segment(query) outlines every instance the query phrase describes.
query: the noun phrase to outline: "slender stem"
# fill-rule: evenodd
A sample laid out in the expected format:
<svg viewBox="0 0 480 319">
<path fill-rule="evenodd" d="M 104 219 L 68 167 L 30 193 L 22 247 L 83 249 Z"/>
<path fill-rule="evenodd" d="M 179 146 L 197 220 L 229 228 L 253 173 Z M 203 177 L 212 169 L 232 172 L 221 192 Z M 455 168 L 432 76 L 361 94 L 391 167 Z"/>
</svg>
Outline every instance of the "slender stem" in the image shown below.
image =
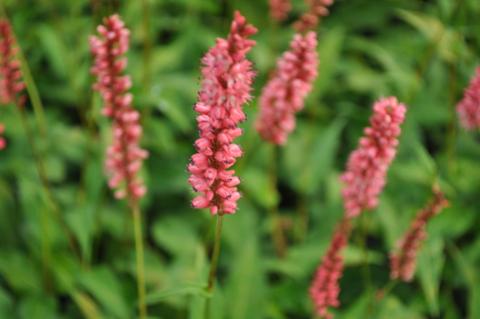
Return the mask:
<svg viewBox="0 0 480 319">
<path fill-rule="evenodd" d="M 361 222 L 360 233 L 359 244 L 361 248 L 362 252 L 362 273 L 363 281 L 367 289 L 367 293 L 369 296 L 373 287 L 371 280 L 371 276 L 370 269 L 368 262 L 368 245 L 367 240 L 369 225 L 371 219 L 367 212 L 363 212 L 363 213 L 360 217 L 360 224 Z M 370 298 L 367 309 L 368 313 L 371 313 L 373 304 L 372 298 Z"/>
<path fill-rule="evenodd" d="M 223 219 L 223 214 L 218 214 L 217 216 L 215 233 L 214 246 L 212 254 L 209 275 L 207 285 L 207 292 L 210 293 L 213 291 L 215 282 L 217 269 L 221 246 L 221 238 Z"/>
<path fill-rule="evenodd" d="M 132 201 L 131 207 L 134 226 L 135 247 L 136 251 L 136 261 L 137 283 L 139 314 L 139 319 L 147 319 L 146 296 L 145 284 L 144 261 L 144 251 L 143 242 L 142 227 L 141 214 L 139 206 L 137 201 Z"/>
<path fill-rule="evenodd" d="M 284 257 L 286 252 L 287 247 L 285 238 L 282 229 L 281 221 L 279 215 L 278 208 L 278 204 L 274 203 L 268 210 L 272 222 L 271 231 L 272 240 L 274 244 L 275 250 L 278 257 Z M 277 191 L 277 186 L 278 182 L 277 173 L 278 168 L 277 167 L 278 155 L 279 151 L 278 146 L 274 145 L 273 144 L 271 156 L 270 175 L 270 182 L 274 191 Z"/>
<path fill-rule="evenodd" d="M 46 172 L 44 163 L 39 151 L 38 150 L 35 142 L 34 135 L 27 118 L 25 110 L 23 106 L 17 106 L 16 108 L 19 110 L 21 121 L 23 127 L 35 161 L 36 167 L 48 206 L 49 206 L 49 211 L 53 213 L 53 217 L 58 221 L 68 240 L 71 250 L 79 257 L 78 248 L 76 245 L 75 240 L 73 235 L 70 231 L 67 225 L 60 214 L 60 211 L 52 192 L 50 186 Z"/>
<path fill-rule="evenodd" d="M 151 59 L 152 43 L 150 33 L 150 8 L 148 0 L 142 0 L 143 22 L 143 36 L 144 40 L 143 57 L 144 68 L 143 73 L 143 82 L 144 88 L 148 94 L 150 93 L 151 65 Z"/>
</svg>

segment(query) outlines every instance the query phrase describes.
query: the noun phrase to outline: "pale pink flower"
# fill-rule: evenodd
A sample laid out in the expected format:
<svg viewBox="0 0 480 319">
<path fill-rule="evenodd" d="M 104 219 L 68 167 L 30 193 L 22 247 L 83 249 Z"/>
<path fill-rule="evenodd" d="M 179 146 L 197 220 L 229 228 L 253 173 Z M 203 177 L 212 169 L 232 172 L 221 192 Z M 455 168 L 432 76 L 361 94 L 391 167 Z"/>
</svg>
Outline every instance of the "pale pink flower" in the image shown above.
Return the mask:
<svg viewBox="0 0 480 319">
<path fill-rule="evenodd" d="M 273 76 L 267 83 L 262 92 L 260 99 L 260 113 L 256 123 L 256 127 L 262 138 L 272 143 L 281 145 L 286 143 L 289 134 L 295 127 L 295 114 L 303 109 L 306 96 L 311 91 L 313 82 L 317 76 L 318 60 L 318 55 L 316 51 L 317 41 L 315 32 L 310 32 L 305 35 L 296 34 L 293 39 L 290 46 L 290 50 L 284 53 L 282 57 L 277 61 L 277 67 Z"/>
<path fill-rule="evenodd" d="M 457 104 L 457 112 L 460 119 L 460 123 L 465 129 L 469 130 L 480 129 L 480 67 L 476 68 L 476 73 L 472 80 L 470 84 L 465 90 L 463 99 Z"/>
<path fill-rule="evenodd" d="M 309 8 L 307 12 L 305 13 L 295 22 L 294 27 L 298 32 L 305 32 L 309 30 L 313 30 L 319 24 L 320 20 L 323 16 L 327 16 L 329 13 L 328 7 L 332 5 L 334 1 L 332 0 L 305 0 L 305 1 Z"/>
<path fill-rule="evenodd" d="M 347 245 L 351 227 L 349 218 L 344 217 L 334 232 L 330 245 L 320 265 L 317 270 L 310 288 L 310 296 L 315 307 L 316 313 L 320 318 L 329 319 L 333 317 L 331 313 L 327 310 L 331 307 L 336 308 L 340 305 L 339 298 L 340 290 L 339 281 L 343 273 L 344 264 L 342 254 L 343 250 Z"/>
<path fill-rule="evenodd" d="M 443 193 L 439 190 L 435 188 L 434 193 L 434 198 L 428 205 L 417 214 L 410 227 L 403 237 L 399 242 L 397 251 L 391 255 L 390 259 L 391 265 L 391 279 L 399 279 L 406 282 L 412 281 L 416 266 L 416 257 L 422 243 L 427 235 L 426 226 L 430 219 L 441 212 L 441 210 L 447 206 L 448 202 L 445 198 Z"/>
<path fill-rule="evenodd" d="M 20 68 L 20 63 L 17 57 L 18 49 L 10 24 L 6 19 L 0 19 L 0 104 L 6 104 L 13 103 L 20 107 L 21 107 L 25 104 L 26 98 L 24 94 L 25 85 L 22 79 L 22 74 Z"/>
<path fill-rule="evenodd" d="M 269 0 L 270 12 L 271 17 L 277 21 L 281 21 L 285 20 L 288 16 L 288 15 L 292 8 L 291 1 L 289 0 Z"/>
<path fill-rule="evenodd" d="M 229 169 L 242 154 L 240 147 L 232 142 L 243 133 L 238 126 L 246 117 L 241 106 L 251 99 L 250 93 L 254 74 L 252 70 L 252 63 L 246 59 L 247 52 L 255 45 L 255 41 L 247 39 L 256 32 L 256 28 L 247 23 L 246 19 L 237 11 L 232 22 L 230 34 L 227 39 L 217 39 L 216 45 L 208 51 L 202 60 L 202 81 L 197 103 L 193 106 L 198 114 L 197 119 L 200 137 L 195 142 L 197 153 L 192 156 L 188 169 L 191 174 L 189 181 L 195 191 L 202 194 L 193 199 L 192 204 L 195 208 L 209 208 L 212 214 L 232 214 L 236 212 L 237 206 L 237 200 L 241 197 L 236 187 L 240 182 L 239 178 L 234 175 L 235 171 Z"/>
<path fill-rule="evenodd" d="M 398 143 L 398 138 L 401 132 L 400 126 L 403 122 L 405 117 L 406 107 L 398 102 L 395 97 L 389 97 L 378 100 L 373 107 L 373 114 L 369 121 L 371 126 L 364 129 L 364 136 L 360 139 L 358 148 L 352 152 L 348 160 L 346 171 L 341 178 L 344 184 L 342 193 L 344 201 L 345 214 L 350 217 L 358 216 L 363 210 L 367 210 L 375 208 L 378 204 L 378 198 L 385 185 L 387 171 L 396 154 Z"/>
<path fill-rule="evenodd" d="M 130 76 L 123 74 L 127 64 L 126 54 L 129 44 L 129 30 L 125 27 L 123 22 L 117 14 L 104 19 L 104 24 L 97 28 L 99 35 L 90 37 L 90 48 L 95 59 L 92 73 L 98 77 L 93 89 L 100 92 L 103 98 L 103 114 L 112 119 L 112 129 L 113 141 L 107 152 L 106 167 L 109 178 L 109 186 L 116 190 L 115 194 L 117 198 L 123 198 L 127 196 L 131 200 L 137 200 L 145 194 L 146 189 L 143 183 L 137 176 L 143 161 L 149 154 L 138 145 L 142 134 L 142 129 L 139 121 L 140 115 L 132 106 L 132 96 L 128 91 L 131 86 Z"/>
</svg>

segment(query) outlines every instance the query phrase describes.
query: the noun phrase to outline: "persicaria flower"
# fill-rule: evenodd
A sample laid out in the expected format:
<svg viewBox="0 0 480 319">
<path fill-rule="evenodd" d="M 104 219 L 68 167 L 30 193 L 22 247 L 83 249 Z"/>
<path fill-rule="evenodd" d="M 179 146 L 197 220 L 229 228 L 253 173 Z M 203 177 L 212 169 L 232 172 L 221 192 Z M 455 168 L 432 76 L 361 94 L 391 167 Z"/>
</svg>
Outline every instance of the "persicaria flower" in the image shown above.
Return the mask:
<svg viewBox="0 0 480 319">
<path fill-rule="evenodd" d="M 20 68 L 20 63 L 17 57 L 18 49 L 10 24 L 6 19 L 0 19 L 0 103 L 3 104 L 15 103 L 19 107 L 23 106 L 26 100 L 26 97 L 23 93 L 25 86 L 22 79 L 22 74 Z"/>
<path fill-rule="evenodd" d="M 398 138 L 401 132 L 400 126 L 403 122 L 405 117 L 406 107 L 398 102 L 395 97 L 382 98 L 373 105 L 373 114 L 370 120 L 370 127 L 365 128 L 364 132 L 364 136 L 360 139 L 358 148 L 351 154 L 348 160 L 346 171 L 341 178 L 344 184 L 342 193 L 344 201 L 345 214 L 350 217 L 358 216 L 362 210 L 374 209 L 378 204 L 378 198 L 385 185 L 387 171 L 396 154 L 396 150 L 398 145 Z"/>
<path fill-rule="evenodd" d="M 430 219 L 440 213 L 442 209 L 448 205 L 448 202 L 445 198 L 443 193 L 439 189 L 434 189 L 434 198 L 428 205 L 417 214 L 410 227 L 398 244 L 398 249 L 395 253 L 391 254 L 390 260 L 391 266 L 391 279 L 398 279 L 407 282 L 412 280 L 416 266 L 416 257 L 422 243 L 427 235 L 426 226 Z"/>
<path fill-rule="evenodd" d="M 278 21 L 282 21 L 286 19 L 292 7 L 290 0 L 269 0 L 270 12 L 270 16 L 271 14 L 272 18 Z"/>
<path fill-rule="evenodd" d="M 2 135 L 3 135 L 5 128 L 3 124 L 1 122 L 0 124 L 0 150 L 3 150 L 6 146 L 6 141 Z"/>
<path fill-rule="evenodd" d="M 113 141 L 107 152 L 106 167 L 109 178 L 109 186 L 116 190 L 115 194 L 117 198 L 123 198 L 127 196 L 131 200 L 138 200 L 147 192 L 143 183 L 137 176 L 143 161 L 149 155 L 146 151 L 140 148 L 139 143 L 142 133 L 142 128 L 139 123 L 140 115 L 132 106 L 132 96 L 128 91 L 132 84 L 129 76 L 124 74 L 127 63 L 125 56 L 129 45 L 129 31 L 118 15 L 113 15 L 104 19 L 104 24 L 97 28 L 99 35 L 90 37 L 90 47 L 95 60 L 91 72 L 98 77 L 94 87 L 101 94 L 104 102 L 103 109 L 104 115 L 112 119 L 112 129 Z"/>
<path fill-rule="evenodd" d="M 237 11 L 232 22 L 230 34 L 227 39 L 217 39 L 216 45 L 208 51 L 202 60 L 202 75 L 201 88 L 194 109 L 198 113 L 197 120 L 200 136 L 195 143 L 197 153 L 192 156 L 188 169 L 191 174 L 189 182 L 195 191 L 202 194 L 193 199 L 192 204 L 195 208 L 209 208 L 212 214 L 232 214 L 236 212 L 237 206 L 237 200 L 241 197 L 236 187 L 240 182 L 239 178 L 234 175 L 235 171 L 230 169 L 242 154 L 240 147 L 232 142 L 243 133 L 238 124 L 246 119 L 242 108 L 243 104 L 250 100 L 251 85 L 254 77 L 252 69 L 252 63 L 246 59 L 247 52 L 255 45 L 255 41 L 247 39 L 256 32 L 256 28 L 247 23 L 246 19 Z"/>
<path fill-rule="evenodd" d="M 311 91 L 313 82 L 317 75 L 318 61 L 318 55 L 316 51 L 317 41 L 315 32 L 310 32 L 305 35 L 296 34 L 291 43 L 290 48 L 277 62 L 277 67 L 273 76 L 266 85 L 262 92 L 260 99 L 260 115 L 256 122 L 256 128 L 262 138 L 272 143 L 281 145 L 286 143 L 289 134 L 295 127 L 295 114 L 303 109 L 306 96 Z"/>
<path fill-rule="evenodd" d="M 294 28 L 299 32 L 305 32 L 313 29 L 317 26 L 320 21 L 321 17 L 329 15 L 328 7 L 332 5 L 334 1 L 332 0 L 305 0 L 305 1 L 309 8 L 307 12 L 302 15 L 294 25 Z"/>
<path fill-rule="evenodd" d="M 470 84 L 465 90 L 463 99 L 458 103 L 457 108 L 457 112 L 460 119 L 460 122 L 463 127 L 468 130 L 472 130 L 480 128 L 480 67 L 476 68 L 476 73 L 472 80 Z"/>
<path fill-rule="evenodd" d="M 349 218 L 344 217 L 334 232 L 330 245 L 320 265 L 317 270 L 310 288 L 310 296 L 315 307 L 316 312 L 320 318 L 330 319 L 334 316 L 327 310 L 331 307 L 337 308 L 340 304 L 339 299 L 338 299 L 340 291 L 339 281 L 343 273 L 344 264 L 342 254 L 343 250 L 347 245 L 351 227 Z"/>
</svg>

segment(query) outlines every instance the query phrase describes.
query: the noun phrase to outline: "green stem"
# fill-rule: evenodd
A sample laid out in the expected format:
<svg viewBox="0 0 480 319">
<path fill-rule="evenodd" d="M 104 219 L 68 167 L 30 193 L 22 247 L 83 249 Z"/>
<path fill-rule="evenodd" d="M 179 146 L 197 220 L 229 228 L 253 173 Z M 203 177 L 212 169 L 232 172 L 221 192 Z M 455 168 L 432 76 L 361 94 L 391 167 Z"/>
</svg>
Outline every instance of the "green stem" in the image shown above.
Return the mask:
<svg viewBox="0 0 480 319">
<path fill-rule="evenodd" d="M 150 11 L 148 0 L 142 0 L 143 22 L 143 33 L 144 41 L 143 60 L 144 58 L 143 82 L 144 88 L 148 94 L 150 93 L 151 67 L 151 59 L 152 43 L 150 33 Z"/>
<path fill-rule="evenodd" d="M 282 228 L 281 222 L 278 210 L 278 204 L 274 202 L 268 210 L 271 220 L 271 234 L 277 256 L 281 258 L 285 257 L 286 251 L 286 241 L 283 233 Z M 279 148 L 277 145 L 273 145 L 271 155 L 270 178 L 270 182 L 272 186 L 273 191 L 277 192 L 277 186 L 278 182 L 277 173 L 278 170 L 277 165 L 278 160 Z"/>
<path fill-rule="evenodd" d="M 139 313 L 139 319 L 147 319 L 146 296 L 145 282 L 144 263 L 144 251 L 143 242 L 142 227 L 141 214 L 139 206 L 137 201 L 132 201 L 131 207 L 134 226 L 135 247 L 136 253 L 136 262 L 137 282 L 137 286 Z"/>
<path fill-rule="evenodd" d="M 213 292 L 215 281 L 219 258 L 221 246 L 221 238 L 223 219 L 223 214 L 219 213 L 217 216 L 216 226 L 215 233 L 214 246 L 212 254 L 209 275 L 207 285 L 207 292 L 209 293 Z"/>
</svg>

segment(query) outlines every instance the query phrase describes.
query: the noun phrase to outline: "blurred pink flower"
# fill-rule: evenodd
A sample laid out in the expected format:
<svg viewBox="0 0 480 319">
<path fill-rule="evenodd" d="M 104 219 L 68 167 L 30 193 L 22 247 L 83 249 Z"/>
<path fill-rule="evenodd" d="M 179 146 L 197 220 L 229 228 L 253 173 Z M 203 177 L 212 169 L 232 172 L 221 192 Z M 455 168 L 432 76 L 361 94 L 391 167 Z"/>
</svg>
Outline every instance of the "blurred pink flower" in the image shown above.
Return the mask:
<svg viewBox="0 0 480 319">
<path fill-rule="evenodd" d="M 18 106 L 23 106 L 26 100 L 26 97 L 23 93 L 25 86 L 22 79 L 22 74 L 20 68 L 20 63 L 17 57 L 18 49 L 16 46 L 16 42 L 9 22 L 4 19 L 0 19 L 0 103 L 5 104 L 14 103 Z"/>
<path fill-rule="evenodd" d="M 273 76 L 266 85 L 263 90 L 260 100 L 260 113 L 256 123 L 256 128 L 263 139 L 275 144 L 285 144 L 289 134 L 295 127 L 295 113 L 303 109 L 306 96 L 311 91 L 313 82 L 317 75 L 318 61 L 318 56 L 316 50 L 317 42 L 316 35 L 313 31 L 305 35 L 296 34 L 293 39 L 290 46 L 290 50 L 284 53 L 282 57 L 277 61 L 277 68 Z"/>
<path fill-rule="evenodd" d="M 139 143 L 142 133 L 142 129 L 139 123 L 140 114 L 132 106 L 132 96 L 128 91 L 132 85 L 129 75 L 123 75 L 128 60 L 124 56 L 128 49 L 129 43 L 129 30 L 125 27 L 123 22 L 117 14 L 104 19 L 104 24 L 97 28 L 99 35 L 90 37 L 90 47 L 95 60 L 91 72 L 98 77 L 93 89 L 100 92 L 104 101 L 103 111 L 104 115 L 112 119 L 112 129 L 113 141 L 107 152 L 106 167 L 109 178 L 109 186 L 113 189 L 117 189 L 115 193 L 117 198 L 123 198 L 127 196 L 131 200 L 136 200 L 140 198 L 147 192 L 143 183 L 137 176 L 143 161 L 149 155 L 146 151 L 140 148 Z"/>
<path fill-rule="evenodd" d="M 269 0 L 270 10 L 270 14 L 272 18 L 278 21 L 282 21 L 286 19 L 288 17 L 288 13 L 291 11 L 292 7 L 290 0 Z"/>
<path fill-rule="evenodd" d="M 228 170 L 242 154 L 241 148 L 232 141 L 243 133 L 238 124 L 246 119 L 242 108 L 243 104 L 250 100 L 251 85 L 254 77 L 252 69 L 252 63 L 246 59 L 247 52 L 255 45 L 255 41 L 247 39 L 256 32 L 256 28 L 247 23 L 246 19 L 237 11 L 232 22 L 230 34 L 227 39 L 217 39 L 216 45 L 208 51 L 202 60 L 202 80 L 197 104 L 193 107 L 198 114 L 197 119 L 200 137 L 195 142 L 197 153 L 192 156 L 188 169 L 191 174 L 189 181 L 195 191 L 203 194 L 193 199 L 192 204 L 195 208 L 209 208 L 212 214 L 232 214 L 236 212 L 237 206 L 237 200 L 241 197 L 236 187 L 240 182 L 239 178 L 234 175 L 234 170 Z"/>
<path fill-rule="evenodd" d="M 305 0 L 305 1 L 309 8 L 307 12 L 305 13 L 295 22 L 294 27 L 298 32 L 305 32 L 309 30 L 312 30 L 316 28 L 320 21 L 321 17 L 329 15 L 328 7 L 333 4 L 334 0 Z"/>
<path fill-rule="evenodd" d="M 317 270 L 310 288 L 310 296 L 315 306 L 317 315 L 321 318 L 329 319 L 333 317 L 331 313 L 328 312 L 328 308 L 331 307 L 337 308 L 340 304 L 338 298 L 340 291 L 339 281 L 343 273 L 343 269 L 344 265 L 343 261 L 342 252 L 347 245 L 351 227 L 349 218 L 344 217 L 334 232 L 330 245 L 320 265 Z"/>
<path fill-rule="evenodd" d="M 401 132 L 400 126 L 403 122 L 405 117 L 406 107 L 398 102 L 395 97 L 389 97 L 378 100 L 373 107 L 373 114 L 369 121 L 371 126 L 364 129 L 364 136 L 360 139 L 358 148 L 352 152 L 348 160 L 346 172 L 341 177 L 344 184 L 342 193 L 344 201 L 345 214 L 351 218 L 360 214 L 362 210 L 371 209 L 375 208 L 378 204 L 378 198 L 385 185 L 387 172 L 388 168 L 395 156 L 398 143 L 398 138 Z"/>
<path fill-rule="evenodd" d="M 441 210 L 447 206 L 448 202 L 441 191 L 437 189 L 438 190 L 434 190 L 434 198 L 426 207 L 417 214 L 410 227 L 398 244 L 399 250 L 390 256 L 391 268 L 391 279 L 398 279 L 407 282 L 412 280 L 416 266 L 416 256 L 421 244 L 427 236 L 426 227 L 427 224 L 430 219 L 441 212 Z"/>
<path fill-rule="evenodd" d="M 458 103 L 457 108 L 457 112 L 460 118 L 460 122 L 465 129 L 469 130 L 480 129 L 480 67 L 476 68 L 476 73 L 472 80 L 470 84 L 465 90 L 463 99 Z"/>
<path fill-rule="evenodd" d="M 6 146 L 6 141 L 2 135 L 3 135 L 5 128 L 3 124 L 1 122 L 0 124 L 0 150 L 3 150 Z"/>
</svg>

